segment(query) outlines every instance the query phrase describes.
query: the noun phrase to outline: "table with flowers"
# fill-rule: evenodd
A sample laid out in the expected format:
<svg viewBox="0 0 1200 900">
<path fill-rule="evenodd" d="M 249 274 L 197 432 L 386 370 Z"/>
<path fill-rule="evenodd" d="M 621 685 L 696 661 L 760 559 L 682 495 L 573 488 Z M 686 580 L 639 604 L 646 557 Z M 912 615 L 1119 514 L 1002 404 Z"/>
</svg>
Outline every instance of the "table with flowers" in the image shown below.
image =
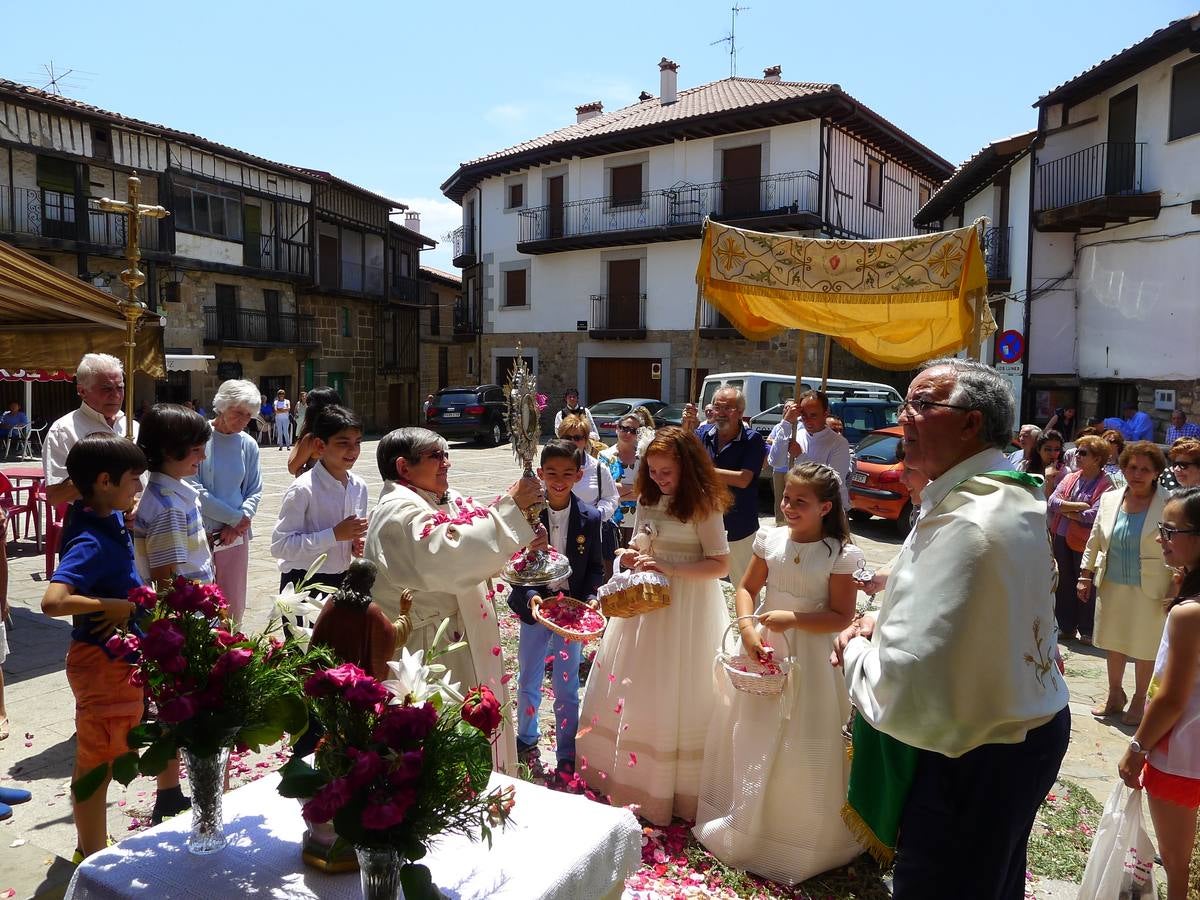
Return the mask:
<svg viewBox="0 0 1200 900">
<path fill-rule="evenodd" d="M 305 828 L 298 803 L 277 794 L 278 776 L 273 774 L 226 794 L 224 806 L 228 845 L 218 853 L 202 857 L 189 853 L 185 842 L 191 823 L 187 814 L 133 835 L 85 860 L 73 877 L 65 897 L 75 900 L 107 900 L 131 897 L 202 898 L 256 896 L 291 900 L 361 898 L 358 872 L 329 875 L 301 863 L 301 843 Z M 631 812 L 494 773 L 488 788 L 514 786 L 516 800 L 507 827 L 494 830 L 493 846 L 453 834 L 436 841 L 425 859 L 436 885 L 447 897 L 534 900 L 538 898 L 620 897 L 624 881 L 640 866 L 642 831 Z"/>
</svg>

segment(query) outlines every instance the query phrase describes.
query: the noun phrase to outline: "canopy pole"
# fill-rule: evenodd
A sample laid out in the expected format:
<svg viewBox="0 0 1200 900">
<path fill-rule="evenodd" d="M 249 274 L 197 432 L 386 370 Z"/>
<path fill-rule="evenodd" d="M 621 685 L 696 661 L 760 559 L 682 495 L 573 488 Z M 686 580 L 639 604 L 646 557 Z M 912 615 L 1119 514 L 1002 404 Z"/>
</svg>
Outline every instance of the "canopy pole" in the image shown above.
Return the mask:
<svg viewBox="0 0 1200 900">
<path fill-rule="evenodd" d="M 698 366 L 702 304 L 703 300 L 701 284 L 697 284 L 692 348 L 689 394 L 685 401 L 699 403 L 698 384 Z"/>
<path fill-rule="evenodd" d="M 806 353 L 806 341 L 807 335 L 805 331 L 801 330 L 797 330 L 797 337 L 798 349 L 797 353 L 794 397 L 798 398 L 804 390 L 802 379 Z"/>
<path fill-rule="evenodd" d="M 829 335 L 825 335 L 822 369 L 822 378 L 821 389 L 824 393 L 827 389 L 827 385 L 830 373 L 831 359 L 831 348 L 832 340 Z"/>
</svg>

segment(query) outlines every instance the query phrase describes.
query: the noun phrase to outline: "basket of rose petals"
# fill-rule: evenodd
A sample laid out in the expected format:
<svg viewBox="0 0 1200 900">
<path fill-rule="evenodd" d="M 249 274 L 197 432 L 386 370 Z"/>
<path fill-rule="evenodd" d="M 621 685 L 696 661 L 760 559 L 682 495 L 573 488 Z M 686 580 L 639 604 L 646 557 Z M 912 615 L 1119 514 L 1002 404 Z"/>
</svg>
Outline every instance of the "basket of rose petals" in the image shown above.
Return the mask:
<svg viewBox="0 0 1200 900">
<path fill-rule="evenodd" d="M 774 647 L 764 646 L 767 656 L 765 660 L 748 653 L 731 654 L 727 648 L 727 640 L 738 621 L 744 618 L 757 618 L 757 614 L 752 616 L 740 616 L 727 627 L 717 657 L 734 688 L 742 692 L 764 696 L 773 696 L 782 693 L 793 664 L 792 656 L 781 659 L 774 658 Z M 790 634 L 783 632 L 790 648 Z"/>
<path fill-rule="evenodd" d="M 587 642 L 602 636 L 606 622 L 604 615 L 588 604 L 559 592 L 555 597 L 544 598 L 535 596 L 531 602 L 531 613 L 536 620 L 552 631 L 570 641 Z"/>
</svg>

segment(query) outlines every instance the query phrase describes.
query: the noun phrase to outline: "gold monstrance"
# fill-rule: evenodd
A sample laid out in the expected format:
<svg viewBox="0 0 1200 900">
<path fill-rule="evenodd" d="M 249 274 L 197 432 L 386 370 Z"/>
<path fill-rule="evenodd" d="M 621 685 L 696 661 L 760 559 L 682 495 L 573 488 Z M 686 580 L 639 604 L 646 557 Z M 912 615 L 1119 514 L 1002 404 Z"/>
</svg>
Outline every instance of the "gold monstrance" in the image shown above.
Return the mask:
<svg viewBox="0 0 1200 900">
<path fill-rule="evenodd" d="M 146 277 L 139 267 L 140 260 L 139 237 L 141 216 L 158 219 L 169 216 L 170 212 L 161 206 L 138 204 L 138 196 L 140 181 L 134 174 L 128 177 L 128 201 L 117 201 L 106 197 L 95 201 L 97 208 L 103 211 L 125 215 L 127 219 L 125 256 L 130 266 L 118 275 L 128 290 L 127 298 L 118 304 L 125 318 L 127 326 L 126 354 L 124 376 L 126 380 L 126 436 L 133 440 L 134 386 L 136 331 L 140 320 L 148 307 L 137 298 L 138 289 L 145 283 Z"/>
<path fill-rule="evenodd" d="M 522 356 L 520 343 L 518 344 L 509 383 L 505 387 L 508 429 L 514 456 L 522 467 L 523 477 L 533 479 L 540 432 L 540 412 L 535 375 L 531 373 Z M 566 556 L 551 549 L 534 551 L 521 550 L 512 557 L 502 572 L 502 577 L 510 584 L 523 586 L 547 584 L 570 575 L 571 568 Z M 527 521 L 536 528 L 544 504 L 538 502 L 524 510 Z"/>
</svg>

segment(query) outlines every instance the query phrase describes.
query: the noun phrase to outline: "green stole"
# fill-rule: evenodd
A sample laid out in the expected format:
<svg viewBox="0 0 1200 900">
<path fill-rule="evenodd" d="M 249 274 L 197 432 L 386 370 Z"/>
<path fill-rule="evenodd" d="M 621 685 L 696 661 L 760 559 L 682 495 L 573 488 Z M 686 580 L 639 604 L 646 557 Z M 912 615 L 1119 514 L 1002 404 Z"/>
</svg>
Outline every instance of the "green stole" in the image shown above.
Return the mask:
<svg viewBox="0 0 1200 900">
<path fill-rule="evenodd" d="M 902 813 L 915 776 L 919 750 L 904 743 L 876 729 L 856 709 L 852 728 L 851 769 L 847 798 L 842 810 L 842 817 L 849 830 L 882 867 L 889 867 L 894 861 Z M 969 477 L 991 477 L 1014 482 L 1030 487 L 1041 488 L 1044 480 L 1031 474 L 1006 470 L 996 470 Z"/>
</svg>

